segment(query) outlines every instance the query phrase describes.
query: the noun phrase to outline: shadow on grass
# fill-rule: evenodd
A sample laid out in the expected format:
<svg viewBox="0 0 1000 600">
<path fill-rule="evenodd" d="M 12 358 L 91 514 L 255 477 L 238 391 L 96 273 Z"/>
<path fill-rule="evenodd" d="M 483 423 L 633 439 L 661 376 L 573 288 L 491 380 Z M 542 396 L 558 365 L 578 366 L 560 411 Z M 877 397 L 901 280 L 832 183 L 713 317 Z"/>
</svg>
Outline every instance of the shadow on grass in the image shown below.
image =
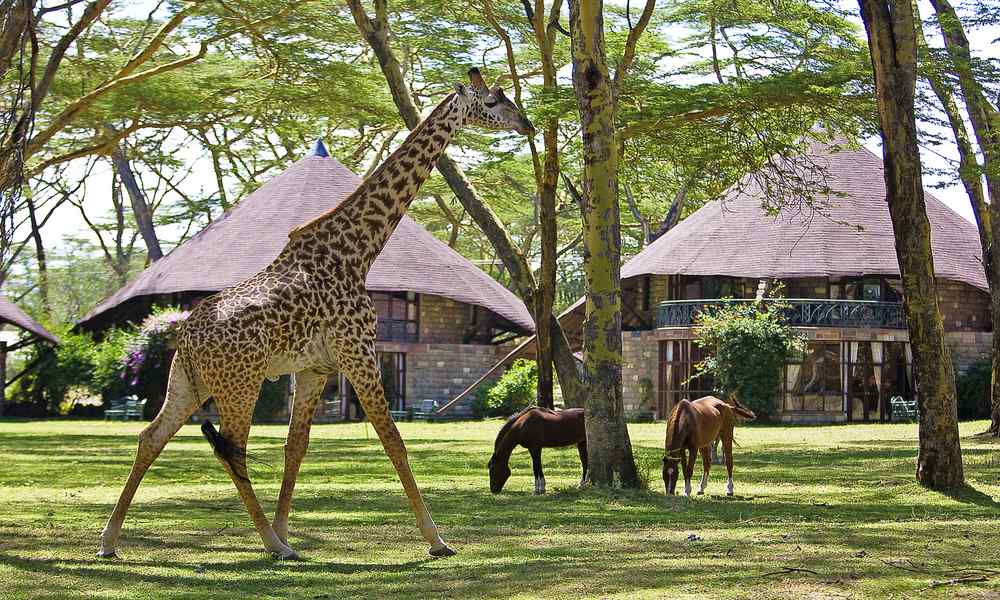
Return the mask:
<svg viewBox="0 0 1000 600">
<path fill-rule="evenodd" d="M 990 496 L 980 491 L 967 483 L 959 489 L 942 491 L 941 493 L 958 502 L 980 506 L 994 509 L 1000 509 L 1000 503 L 995 500 Z"/>
</svg>

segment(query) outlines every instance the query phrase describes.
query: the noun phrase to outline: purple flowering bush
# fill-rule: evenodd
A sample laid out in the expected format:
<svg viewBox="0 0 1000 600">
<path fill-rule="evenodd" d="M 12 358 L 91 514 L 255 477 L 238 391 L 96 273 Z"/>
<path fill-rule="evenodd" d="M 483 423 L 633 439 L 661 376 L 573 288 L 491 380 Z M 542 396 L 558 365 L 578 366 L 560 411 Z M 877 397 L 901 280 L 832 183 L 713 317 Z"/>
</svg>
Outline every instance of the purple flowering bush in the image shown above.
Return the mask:
<svg viewBox="0 0 1000 600">
<path fill-rule="evenodd" d="M 132 394 L 149 400 L 148 405 L 154 412 L 162 400 L 165 392 L 173 343 L 178 325 L 188 316 L 188 312 L 173 308 L 158 308 L 137 327 L 111 331 L 94 350 L 94 384 L 106 400 Z"/>
<path fill-rule="evenodd" d="M 155 372 L 158 379 L 164 377 L 169 358 L 177 328 L 188 316 L 189 312 L 171 308 L 157 310 L 143 321 L 125 345 L 121 363 L 121 378 L 127 380 L 129 386 L 134 388 L 148 382 L 149 377 Z"/>
</svg>

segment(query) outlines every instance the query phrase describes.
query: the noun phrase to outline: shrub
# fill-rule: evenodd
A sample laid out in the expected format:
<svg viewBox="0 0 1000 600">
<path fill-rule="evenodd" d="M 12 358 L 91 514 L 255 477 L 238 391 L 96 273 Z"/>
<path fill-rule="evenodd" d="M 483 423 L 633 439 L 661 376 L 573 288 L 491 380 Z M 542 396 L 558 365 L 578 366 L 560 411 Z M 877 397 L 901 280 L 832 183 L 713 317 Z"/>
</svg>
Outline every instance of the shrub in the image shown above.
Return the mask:
<svg viewBox="0 0 1000 600">
<path fill-rule="evenodd" d="M 968 420 L 984 418 L 989 418 L 991 413 L 990 398 L 991 376 L 991 362 L 987 359 L 982 359 L 970 365 L 966 371 L 956 377 L 956 384 L 958 411 L 959 418 Z"/>
<path fill-rule="evenodd" d="M 699 315 L 696 325 L 697 342 L 709 356 L 696 366 L 700 373 L 709 375 L 715 379 L 717 391 L 726 396 L 734 392 L 739 400 L 759 414 L 766 416 L 773 412 L 775 396 L 781 381 L 781 368 L 794 353 L 801 352 L 804 346 L 803 337 L 781 321 L 781 314 L 785 307 L 777 303 L 769 303 L 766 307 L 760 302 L 748 303 L 724 303 Z"/>
<path fill-rule="evenodd" d="M 140 326 L 129 333 L 120 351 L 118 370 L 120 378 L 125 381 L 129 392 L 147 399 L 147 414 L 155 414 L 162 404 L 165 394 L 170 365 L 177 329 L 189 313 L 175 308 L 154 308 L 152 314 L 145 319 Z"/>
<path fill-rule="evenodd" d="M 471 405 L 475 417 L 488 417 L 507 416 L 511 415 L 535 402 L 537 391 L 537 366 L 535 362 L 521 359 L 515 362 L 493 385 L 488 387 L 484 386 L 478 391 Z"/>
<path fill-rule="evenodd" d="M 77 394 L 84 394 L 88 391 L 101 397 L 104 402 L 131 394 L 147 399 L 147 414 L 157 412 L 165 394 L 171 348 L 177 325 L 188 313 L 175 309 L 154 309 L 153 313 L 138 327 L 110 330 L 99 344 L 89 334 L 75 333 L 65 330 L 56 332 L 62 343 L 53 349 L 38 345 L 34 346 L 28 360 L 40 359 L 38 368 L 23 377 L 10 393 L 13 400 L 32 403 L 44 408 L 47 413 L 54 414 L 66 406 L 67 393 L 72 389 L 78 389 Z"/>
<path fill-rule="evenodd" d="M 56 414 L 64 404 L 68 392 L 77 385 L 92 388 L 94 342 L 89 335 L 72 333 L 67 329 L 56 332 L 62 343 L 54 348 L 39 344 L 34 345 L 30 348 L 26 364 L 37 363 L 37 367 L 25 374 L 7 392 L 11 400 L 18 403 L 34 405 L 34 409 L 26 411 L 36 415 Z"/>
</svg>

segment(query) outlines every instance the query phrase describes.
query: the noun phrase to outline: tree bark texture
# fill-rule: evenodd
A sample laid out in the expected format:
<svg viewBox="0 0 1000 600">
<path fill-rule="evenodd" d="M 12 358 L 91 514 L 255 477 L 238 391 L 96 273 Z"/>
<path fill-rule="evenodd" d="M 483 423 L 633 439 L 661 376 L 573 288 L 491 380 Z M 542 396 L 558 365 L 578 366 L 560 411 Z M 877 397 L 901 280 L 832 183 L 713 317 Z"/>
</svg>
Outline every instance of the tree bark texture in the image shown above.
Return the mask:
<svg viewBox="0 0 1000 600">
<path fill-rule="evenodd" d="M 622 393 L 621 283 L 620 278 L 620 209 L 617 186 L 618 166 L 615 132 L 615 111 L 604 47 L 603 0 L 570 0 L 570 19 L 573 84 L 579 108 L 583 137 L 584 265 L 586 284 L 586 316 L 584 324 L 584 365 L 586 382 L 590 390 L 585 402 L 588 451 L 588 480 L 595 485 L 635 487 L 639 484 L 624 416 Z"/>
<path fill-rule="evenodd" d="M 156 233 L 152 217 L 152 212 L 139 185 L 121 144 L 116 147 L 111 157 L 120 179 L 130 199 L 131 205 L 138 230 L 146 246 L 150 262 L 155 262 L 164 256 Z"/>
<path fill-rule="evenodd" d="M 894 232 L 896 252 L 902 279 L 908 328 L 913 354 L 919 413 L 919 447 L 916 476 L 923 485 L 937 489 L 950 489 L 964 484 L 961 450 L 959 442 L 954 374 L 950 354 L 944 343 L 943 322 L 939 308 L 930 238 L 930 228 L 924 200 L 914 107 L 915 86 L 917 70 L 915 21 L 910 0 L 859 0 L 871 52 L 883 146 L 887 199 Z"/>
</svg>

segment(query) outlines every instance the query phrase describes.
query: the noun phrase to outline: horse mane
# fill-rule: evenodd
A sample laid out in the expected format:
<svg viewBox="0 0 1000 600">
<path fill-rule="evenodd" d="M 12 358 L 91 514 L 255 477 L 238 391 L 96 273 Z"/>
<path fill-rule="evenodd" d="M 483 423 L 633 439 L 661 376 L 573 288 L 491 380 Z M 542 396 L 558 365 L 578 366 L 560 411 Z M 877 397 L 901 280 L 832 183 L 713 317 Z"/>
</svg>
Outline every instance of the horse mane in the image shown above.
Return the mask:
<svg viewBox="0 0 1000 600">
<path fill-rule="evenodd" d="M 671 450 L 671 442 L 678 440 L 678 447 L 683 440 L 678 438 L 686 433 L 688 426 L 690 410 L 690 401 L 682 399 L 677 404 L 667 421 L 665 446 L 666 450 Z"/>
<path fill-rule="evenodd" d="M 495 440 L 494 449 L 494 454 L 499 446 L 500 442 L 506 435 L 517 419 L 533 409 L 537 409 L 540 407 L 534 406 L 528 406 L 509 417 L 499 431 Z"/>
</svg>

